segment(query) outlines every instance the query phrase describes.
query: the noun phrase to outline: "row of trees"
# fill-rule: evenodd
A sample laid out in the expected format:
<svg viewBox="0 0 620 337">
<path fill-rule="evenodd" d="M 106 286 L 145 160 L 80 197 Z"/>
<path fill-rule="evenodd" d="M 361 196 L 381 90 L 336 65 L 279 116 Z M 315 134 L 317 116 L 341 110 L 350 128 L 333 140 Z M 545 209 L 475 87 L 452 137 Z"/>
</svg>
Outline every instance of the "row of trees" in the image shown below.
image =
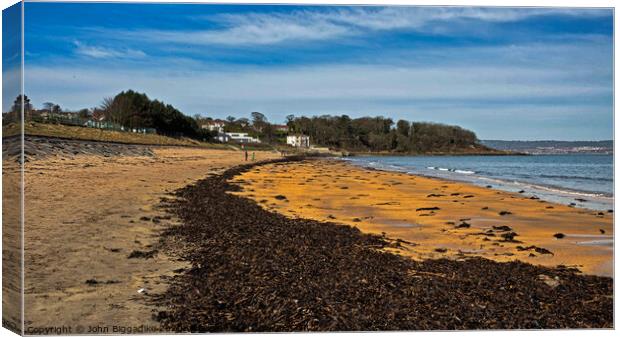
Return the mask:
<svg viewBox="0 0 620 337">
<path fill-rule="evenodd" d="M 196 119 L 185 115 L 177 109 L 170 105 L 157 100 L 150 100 L 146 94 L 136 92 L 131 90 L 121 92 L 112 98 L 104 98 L 101 108 L 107 121 L 130 128 L 155 128 L 159 134 L 176 137 L 183 136 L 203 140 L 211 140 L 213 136 L 212 133 L 200 127 Z"/>
<path fill-rule="evenodd" d="M 290 115 L 285 118 L 290 132 L 310 135 L 312 143 L 321 146 L 356 151 L 414 153 L 445 152 L 458 152 L 468 148 L 483 148 L 479 143 L 475 133 L 457 126 L 401 120 L 394 123 L 392 119 L 381 117 L 367 117 L 352 119 L 348 116 L 331 116 L 297 117 Z M 208 141 L 214 139 L 215 133 L 200 127 L 211 119 L 197 115 L 190 118 L 171 105 L 157 100 L 152 100 L 145 94 L 127 90 L 109 98 L 105 98 L 101 106 L 92 110 L 84 109 L 78 112 L 79 117 L 89 118 L 91 114 L 104 116 L 106 121 L 129 128 L 154 128 L 161 134 L 176 137 L 183 136 Z M 285 141 L 284 133 L 270 123 L 265 115 L 259 112 L 251 112 L 251 119 L 228 117 L 224 132 L 246 132 L 259 138 L 265 143 L 280 143 Z M 63 111 L 58 105 L 51 103 L 44 103 L 44 109 L 56 113 Z M 22 100 L 21 96 L 15 100 L 12 111 L 16 112 L 21 110 Z M 28 98 L 24 97 L 23 102 L 26 112 L 33 109 Z"/>
<path fill-rule="evenodd" d="M 34 111 L 36 111 L 29 98 L 25 95 L 19 94 L 15 99 L 9 113 L 14 119 L 18 119 L 20 115 L 23 107 L 24 114 L 27 118 Z M 63 109 L 57 104 L 50 102 L 44 102 L 41 109 L 53 114 L 59 114 L 63 112 Z M 88 117 L 92 112 L 88 109 L 82 109 L 77 112 L 79 116 Z"/>
<path fill-rule="evenodd" d="M 287 116 L 287 124 L 292 131 L 309 135 L 314 143 L 318 145 L 355 151 L 418 153 L 441 152 L 457 152 L 469 147 L 480 147 L 475 133 L 457 126 L 420 122 L 411 122 L 400 119 L 395 125 L 392 119 L 381 117 L 367 117 L 352 119 L 345 115 L 340 116 L 316 116 L 311 118 Z"/>
</svg>

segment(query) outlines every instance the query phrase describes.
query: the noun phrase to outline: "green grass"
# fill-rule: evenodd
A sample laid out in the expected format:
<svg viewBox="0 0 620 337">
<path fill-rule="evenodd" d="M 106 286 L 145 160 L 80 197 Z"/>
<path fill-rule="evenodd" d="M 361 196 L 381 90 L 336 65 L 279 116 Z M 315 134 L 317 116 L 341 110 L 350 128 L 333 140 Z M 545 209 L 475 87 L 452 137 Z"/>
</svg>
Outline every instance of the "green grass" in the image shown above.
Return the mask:
<svg viewBox="0 0 620 337">
<path fill-rule="evenodd" d="M 226 149 L 232 150 L 236 147 L 228 145 L 201 142 L 188 138 L 175 138 L 154 134 L 142 134 L 84 127 L 29 122 L 25 124 L 25 135 L 50 137 L 92 141 L 113 142 L 119 143 L 151 145 L 182 146 L 201 147 L 205 148 Z M 3 126 L 3 137 L 6 137 L 19 134 L 19 125 L 14 123 Z"/>
</svg>

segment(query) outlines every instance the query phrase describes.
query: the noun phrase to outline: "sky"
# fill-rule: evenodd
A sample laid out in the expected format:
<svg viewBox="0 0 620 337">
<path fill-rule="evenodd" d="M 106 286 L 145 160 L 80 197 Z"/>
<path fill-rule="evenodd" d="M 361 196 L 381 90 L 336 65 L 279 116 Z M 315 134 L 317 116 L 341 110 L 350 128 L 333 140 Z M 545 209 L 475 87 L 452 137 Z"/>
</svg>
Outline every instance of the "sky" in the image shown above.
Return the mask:
<svg viewBox="0 0 620 337">
<path fill-rule="evenodd" d="M 17 3 L 3 10 L 2 31 L 2 68 L 3 70 L 2 89 L 3 111 L 9 111 L 15 99 L 21 92 L 21 78 L 20 74 L 22 53 L 20 36 L 21 28 L 21 5 Z"/>
<path fill-rule="evenodd" d="M 188 115 L 198 114 L 216 118 L 249 117 L 251 111 L 261 111 L 271 122 L 282 123 L 287 115 L 314 115 L 385 116 L 390 118 L 455 124 L 475 131 L 480 139 L 529 140 L 592 140 L 613 138 L 613 12 L 609 9 L 531 8 L 331 6 L 167 4 L 59 3 L 26 2 L 25 7 L 25 92 L 36 107 L 51 101 L 69 109 L 99 106 L 104 97 L 111 97 L 123 90 L 132 89 L 172 105 Z"/>
</svg>

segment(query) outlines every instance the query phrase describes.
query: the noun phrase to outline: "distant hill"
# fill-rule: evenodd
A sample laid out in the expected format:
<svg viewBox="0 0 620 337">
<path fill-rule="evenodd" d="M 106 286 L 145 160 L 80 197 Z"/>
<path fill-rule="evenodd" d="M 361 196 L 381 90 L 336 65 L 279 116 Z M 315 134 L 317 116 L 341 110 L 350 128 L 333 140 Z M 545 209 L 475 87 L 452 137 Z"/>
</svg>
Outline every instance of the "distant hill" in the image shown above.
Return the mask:
<svg viewBox="0 0 620 337">
<path fill-rule="evenodd" d="M 482 140 L 481 143 L 486 146 L 499 150 L 508 151 L 513 151 L 534 154 L 555 154 L 578 153 L 598 153 L 609 154 L 613 153 L 613 140 L 591 141 L 556 141 L 552 140 L 534 141 L 516 141 L 494 140 Z"/>
<path fill-rule="evenodd" d="M 288 119 L 287 125 L 292 133 L 297 133 L 309 136 L 312 143 L 317 146 L 340 150 L 356 154 L 400 154 L 404 155 L 427 154 L 506 154 L 501 151 L 494 150 L 480 144 L 475 132 L 457 126 L 426 122 L 413 122 L 399 119 L 395 124 L 392 119 L 380 116 L 370 117 L 351 118 L 346 115 L 337 116 L 325 115 L 309 117 L 295 117 L 291 115 Z"/>
</svg>

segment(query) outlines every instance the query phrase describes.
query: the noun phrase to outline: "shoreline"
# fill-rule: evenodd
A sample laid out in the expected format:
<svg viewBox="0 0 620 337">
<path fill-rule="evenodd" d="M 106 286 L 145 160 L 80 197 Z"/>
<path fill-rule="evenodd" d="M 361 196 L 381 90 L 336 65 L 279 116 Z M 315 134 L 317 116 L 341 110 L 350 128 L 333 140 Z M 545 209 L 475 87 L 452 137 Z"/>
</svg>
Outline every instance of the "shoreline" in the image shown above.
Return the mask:
<svg viewBox="0 0 620 337">
<path fill-rule="evenodd" d="M 447 182 L 460 183 L 489 188 L 503 192 L 523 194 L 532 197 L 539 197 L 543 200 L 553 203 L 560 204 L 567 204 L 574 203 L 573 207 L 595 211 L 606 211 L 613 210 L 614 206 L 614 196 L 600 192 L 584 191 L 550 185 L 549 186 L 529 182 L 519 181 L 512 181 L 482 176 L 471 176 L 466 174 L 462 175 L 461 179 L 456 175 L 446 177 L 422 173 L 424 172 L 414 172 L 403 170 L 375 167 L 350 159 L 344 158 L 333 158 L 361 168 L 385 172 L 404 173 L 415 176 Z M 479 179 L 479 181 L 465 179 L 467 177 Z M 582 200 L 583 197 L 590 198 L 594 200 Z"/>
<path fill-rule="evenodd" d="M 410 243 L 389 236 L 365 233 L 350 225 L 328 221 L 319 221 L 298 217 L 293 218 L 265 209 L 260 203 L 240 194 L 242 189 L 253 185 L 243 175 L 254 170 L 302 163 L 289 158 L 265 163 L 239 166 L 199 181 L 176 192 L 178 199 L 168 205 L 169 211 L 180 217 L 181 224 L 168 228 L 161 239 L 165 242 L 187 242 L 181 253 L 192 267 L 173 278 L 167 291 L 155 298 L 161 309 L 157 316 L 164 329 L 181 332 L 268 331 L 332 331 L 475 329 L 612 327 L 612 278 L 576 274 L 572 268 L 549 268 L 516 261 L 498 262 L 478 257 L 466 257 L 456 260 L 442 258 L 417 261 L 394 252 L 407 250 Z"/>
<path fill-rule="evenodd" d="M 266 166 L 245 173 L 237 178 L 244 188 L 235 194 L 253 199 L 268 211 L 277 212 L 293 218 L 306 218 L 320 221 L 337 222 L 357 227 L 366 233 L 383 234 L 415 243 L 411 250 L 401 253 L 417 260 L 446 257 L 456 259 L 464 255 L 479 256 L 499 261 L 519 260 L 551 267 L 565 265 L 576 267 L 586 273 L 609 276 L 613 275 L 613 213 L 605 213 L 548 202 L 527 196 L 434 177 L 430 178 L 404 173 L 357 166 L 345 161 L 328 160 L 319 162 L 292 163 L 285 169 Z M 503 235 L 509 234 L 496 229 L 505 227 L 516 237 L 509 240 L 502 240 Z M 525 248 L 532 246 L 547 254 L 535 252 Z M 558 233 L 562 234 L 562 240 L 554 237 Z M 590 234 L 598 237 L 589 240 Z"/>
</svg>

